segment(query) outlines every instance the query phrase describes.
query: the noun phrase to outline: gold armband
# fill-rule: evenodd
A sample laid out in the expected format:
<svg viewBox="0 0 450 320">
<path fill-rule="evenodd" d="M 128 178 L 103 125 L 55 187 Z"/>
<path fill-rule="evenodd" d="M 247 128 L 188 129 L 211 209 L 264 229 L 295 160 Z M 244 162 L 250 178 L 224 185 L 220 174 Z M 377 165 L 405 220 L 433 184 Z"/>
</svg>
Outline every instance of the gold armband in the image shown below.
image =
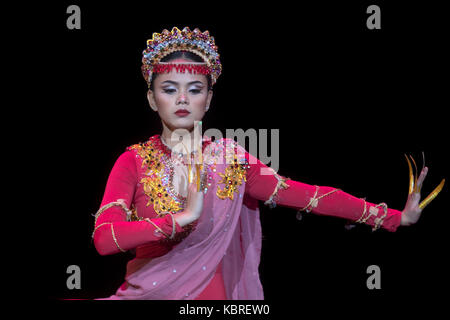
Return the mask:
<svg viewBox="0 0 450 320">
<path fill-rule="evenodd" d="M 312 208 L 314 208 L 318 206 L 318 202 L 323 198 L 331 194 L 340 190 L 341 189 L 335 189 L 329 192 L 318 197 L 317 196 L 319 190 L 319 186 L 316 185 L 315 188 L 315 193 L 313 197 L 311 198 L 310 199 L 309 203 L 303 208 L 298 211 L 305 211 L 308 213 L 312 211 Z"/>
<path fill-rule="evenodd" d="M 270 206 L 268 207 L 272 208 L 276 207 L 276 203 L 274 200 L 277 196 L 280 189 L 285 189 L 289 188 L 289 185 L 285 182 L 290 178 L 286 178 L 282 177 L 275 172 L 272 168 L 268 168 L 271 170 L 272 170 L 273 174 L 276 178 L 278 181 L 273 192 L 267 201 L 264 202 L 264 204 Z"/>
<path fill-rule="evenodd" d="M 363 212 L 361 216 L 358 220 L 354 221 L 357 223 L 366 223 L 369 219 L 371 216 L 375 216 L 374 222 L 374 226 L 371 231 L 375 231 L 381 227 L 386 217 L 388 212 L 388 208 L 387 204 L 383 203 L 378 204 L 374 207 L 370 207 L 369 210 L 367 210 L 367 204 L 365 200 L 366 199 L 362 199 L 364 202 L 364 207 Z M 384 211 L 384 215 L 380 217 L 378 217 L 379 211 L 379 210 L 375 208 L 380 208 L 378 207 L 382 207 Z M 367 211 L 370 213 L 366 216 Z"/>
</svg>

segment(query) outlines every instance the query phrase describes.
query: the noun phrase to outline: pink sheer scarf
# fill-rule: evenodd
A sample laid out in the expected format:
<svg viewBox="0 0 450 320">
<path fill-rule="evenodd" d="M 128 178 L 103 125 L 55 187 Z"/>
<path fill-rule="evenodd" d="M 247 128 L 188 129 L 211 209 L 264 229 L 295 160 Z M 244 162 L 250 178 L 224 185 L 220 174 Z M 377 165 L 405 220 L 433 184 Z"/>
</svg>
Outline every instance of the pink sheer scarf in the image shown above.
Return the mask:
<svg viewBox="0 0 450 320">
<path fill-rule="evenodd" d="M 126 284 L 117 290 L 116 294 L 108 298 L 98 300 L 139 300 L 143 299 L 168 300 L 195 299 L 206 287 L 214 276 L 218 264 L 223 260 L 222 271 L 227 298 L 231 300 L 263 300 L 264 296 L 258 270 L 261 250 L 261 228 L 258 204 L 249 198 L 244 197 L 245 181 L 238 188 L 239 193 L 235 193 L 233 200 L 227 198 L 223 200 L 216 195 L 217 183 L 221 179 L 218 173 L 223 173 L 228 163 L 216 164 L 216 171 L 204 199 L 204 209 L 196 227 L 186 238 L 165 255 L 151 259 L 135 258 L 128 263 L 127 267 Z"/>
</svg>

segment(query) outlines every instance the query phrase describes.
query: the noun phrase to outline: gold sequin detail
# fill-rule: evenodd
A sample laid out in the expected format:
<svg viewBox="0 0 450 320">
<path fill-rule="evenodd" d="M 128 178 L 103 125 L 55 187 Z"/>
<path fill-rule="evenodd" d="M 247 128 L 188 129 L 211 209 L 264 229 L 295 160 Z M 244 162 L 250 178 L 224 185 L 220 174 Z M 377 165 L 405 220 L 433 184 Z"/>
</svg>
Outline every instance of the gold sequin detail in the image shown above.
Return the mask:
<svg viewBox="0 0 450 320">
<path fill-rule="evenodd" d="M 237 158 L 235 153 L 233 163 L 226 166 L 224 173 L 217 173 L 222 179 L 217 183 L 226 185 L 222 188 L 218 184 L 216 194 L 219 198 L 223 200 L 227 198 L 233 200 L 235 193 L 239 193 L 238 187 L 243 184 L 241 183 L 246 180 L 246 172 L 248 167 L 248 163 L 245 159 L 243 163 L 239 163 Z"/>
<path fill-rule="evenodd" d="M 146 167 L 145 176 L 140 181 L 143 185 L 144 192 L 148 197 L 148 201 L 147 206 L 153 205 L 153 207 L 158 216 L 163 216 L 169 212 L 177 212 L 183 209 L 184 205 L 184 198 L 180 200 L 174 198 L 169 192 L 170 186 L 168 186 L 173 177 L 173 168 L 170 166 L 168 158 L 161 149 L 149 142 L 136 144 L 129 147 L 130 150 L 136 150 L 137 154 L 142 158 L 142 167 Z M 169 179 L 169 182 L 163 183 L 163 179 Z"/>
</svg>

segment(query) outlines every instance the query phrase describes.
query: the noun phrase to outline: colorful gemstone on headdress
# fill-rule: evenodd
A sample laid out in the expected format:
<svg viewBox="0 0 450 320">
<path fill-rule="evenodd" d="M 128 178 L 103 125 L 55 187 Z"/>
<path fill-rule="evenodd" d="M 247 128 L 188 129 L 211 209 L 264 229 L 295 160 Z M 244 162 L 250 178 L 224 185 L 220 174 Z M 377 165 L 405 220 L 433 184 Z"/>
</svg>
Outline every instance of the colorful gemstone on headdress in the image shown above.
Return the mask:
<svg viewBox="0 0 450 320">
<path fill-rule="evenodd" d="M 176 27 L 175 26 L 172 30 L 172 34 L 176 37 L 178 37 L 178 36 L 180 32 L 180 30 Z"/>
</svg>

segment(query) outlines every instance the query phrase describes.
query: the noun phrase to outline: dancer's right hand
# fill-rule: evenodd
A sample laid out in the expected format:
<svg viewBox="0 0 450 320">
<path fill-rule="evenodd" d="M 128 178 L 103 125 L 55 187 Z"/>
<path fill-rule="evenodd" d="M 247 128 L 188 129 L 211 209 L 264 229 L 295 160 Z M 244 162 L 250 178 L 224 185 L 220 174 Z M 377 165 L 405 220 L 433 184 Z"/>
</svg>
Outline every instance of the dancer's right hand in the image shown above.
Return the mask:
<svg viewBox="0 0 450 320">
<path fill-rule="evenodd" d="M 201 214 L 203 210 L 203 203 L 204 193 L 201 191 L 197 191 L 197 187 L 196 183 L 190 183 L 188 186 L 187 204 L 185 210 L 185 211 L 193 220 L 194 221 L 200 218 Z"/>
</svg>

